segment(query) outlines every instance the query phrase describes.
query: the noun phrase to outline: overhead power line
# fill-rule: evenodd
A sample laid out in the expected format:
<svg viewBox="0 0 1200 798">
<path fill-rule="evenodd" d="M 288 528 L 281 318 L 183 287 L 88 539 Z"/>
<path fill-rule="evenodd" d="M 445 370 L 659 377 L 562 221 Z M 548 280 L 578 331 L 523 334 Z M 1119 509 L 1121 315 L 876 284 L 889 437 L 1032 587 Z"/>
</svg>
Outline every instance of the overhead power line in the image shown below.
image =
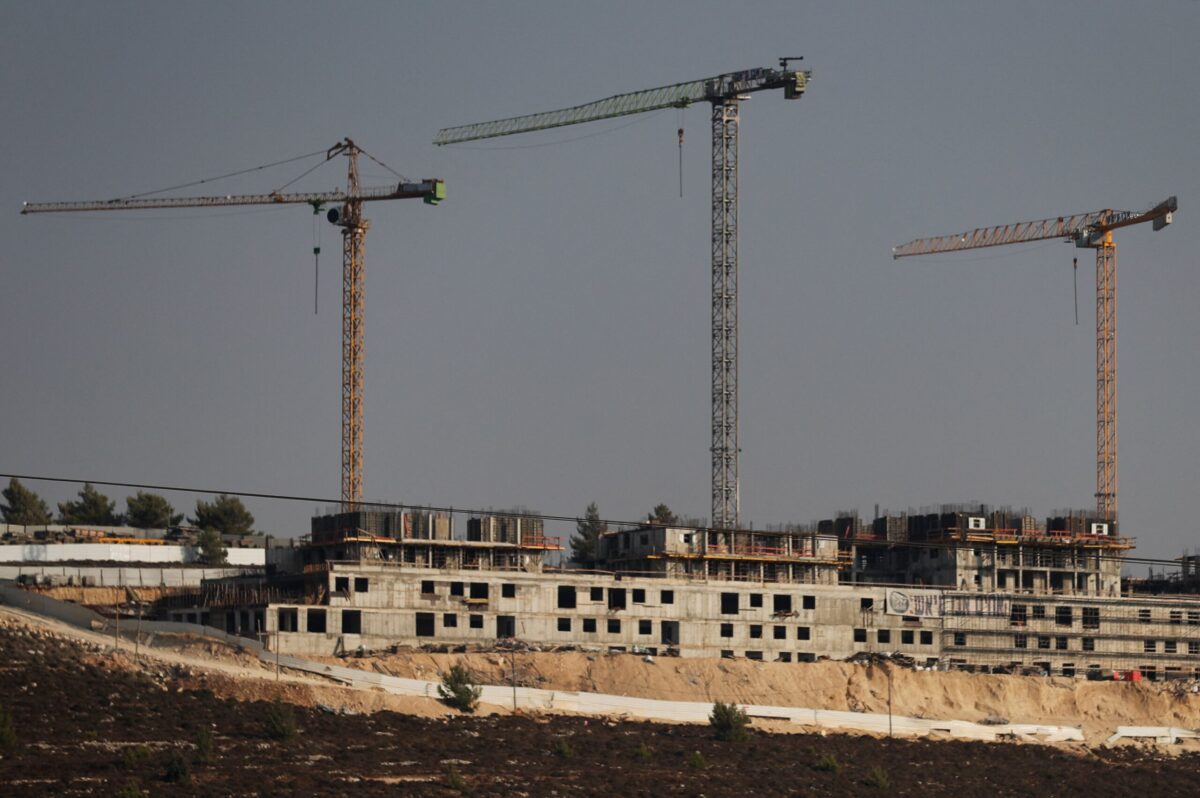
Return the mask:
<svg viewBox="0 0 1200 798">
<path fill-rule="evenodd" d="M 0 473 L 0 478 L 136 489 L 210 495 L 226 495 L 248 498 L 312 503 L 330 505 L 342 504 L 340 499 L 292 494 L 238 490 L 188 487 L 184 486 L 8 473 Z M 580 516 L 464 507 L 442 506 L 381 501 L 363 501 L 355 505 L 363 509 L 414 510 L 475 515 L 489 515 L 500 514 L 517 518 L 572 523 L 584 520 Z M 1180 561 L 1173 559 L 1096 554 L 1098 560 L 1128 563 L 1180 567 Z M 979 544 L 968 542 L 935 542 L 897 541 L 890 545 L 918 548 L 943 549 L 974 548 Z M 851 543 L 870 543 L 889 546 L 888 542 L 861 538 L 841 538 L 835 535 L 800 533 L 812 535 L 818 539 L 843 541 Z M 644 520 L 599 519 L 600 523 L 612 527 L 637 527 L 646 524 Z M 698 532 L 708 532 L 710 527 L 684 523 L 671 523 L 670 527 Z M 782 534 L 768 530 L 745 530 L 773 534 Z"/>
</svg>

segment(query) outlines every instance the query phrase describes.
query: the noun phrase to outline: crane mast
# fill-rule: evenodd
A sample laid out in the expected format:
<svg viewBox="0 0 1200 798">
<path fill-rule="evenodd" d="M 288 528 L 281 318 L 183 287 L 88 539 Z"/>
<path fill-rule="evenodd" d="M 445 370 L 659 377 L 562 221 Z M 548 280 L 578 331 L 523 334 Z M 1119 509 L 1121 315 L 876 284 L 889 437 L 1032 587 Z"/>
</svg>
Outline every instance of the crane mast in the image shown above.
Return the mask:
<svg viewBox="0 0 1200 798">
<path fill-rule="evenodd" d="M 1074 242 L 1077 247 L 1095 249 L 1096 255 L 1096 498 L 1097 516 L 1115 522 L 1118 514 L 1117 441 L 1117 270 L 1116 247 L 1112 233 L 1114 229 L 1150 221 L 1155 232 L 1172 223 L 1177 206 L 1177 197 L 1172 196 L 1152 208 L 1139 212 L 1106 210 L 1002 226 L 977 229 L 960 234 L 915 240 L 892 249 L 894 258 L 941 253 L 1059 238 Z"/>
<path fill-rule="evenodd" d="M 327 204 L 336 206 L 326 215 L 329 221 L 343 229 L 341 451 L 341 501 L 344 509 L 351 508 L 362 501 L 363 495 L 364 280 L 364 238 L 369 225 L 363 214 L 364 202 L 400 199 L 420 198 L 427 204 L 435 205 L 446 196 L 444 182 L 438 179 L 429 179 L 414 183 L 406 181 L 384 188 L 363 188 L 359 181 L 358 158 L 362 150 L 347 137 L 327 150 L 326 161 L 343 154 L 348 159 L 347 186 L 344 191 L 159 198 L 136 198 L 75 202 L 24 203 L 21 214 L 291 204 L 308 204 L 316 210 Z"/>
<path fill-rule="evenodd" d="M 800 58 L 780 58 L 780 69 L 758 68 L 618 95 L 564 109 L 442 129 L 433 140 L 437 146 L 579 124 L 674 107 L 679 109 L 701 101 L 711 103 L 712 142 L 711 205 L 712 222 L 711 245 L 711 301 L 712 419 L 711 423 L 712 507 L 711 525 L 721 529 L 737 528 L 740 513 L 738 389 L 738 142 L 740 102 L 752 92 L 783 88 L 786 99 L 798 99 L 805 91 L 812 72 L 788 70 L 788 62 Z"/>
</svg>

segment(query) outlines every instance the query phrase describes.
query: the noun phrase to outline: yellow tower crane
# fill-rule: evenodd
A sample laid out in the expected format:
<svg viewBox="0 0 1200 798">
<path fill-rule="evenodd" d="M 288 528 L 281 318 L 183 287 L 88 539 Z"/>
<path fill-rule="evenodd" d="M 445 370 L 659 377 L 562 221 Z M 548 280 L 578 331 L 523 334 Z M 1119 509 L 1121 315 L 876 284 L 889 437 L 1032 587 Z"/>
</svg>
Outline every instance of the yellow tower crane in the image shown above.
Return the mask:
<svg viewBox="0 0 1200 798">
<path fill-rule="evenodd" d="M 358 157 L 363 150 L 347 138 L 325 151 L 325 161 L 344 154 L 348 161 L 347 185 L 345 191 L 211 196 L 159 198 L 129 198 L 97 201 L 24 203 L 21 214 L 289 204 L 311 205 L 316 213 L 324 204 L 334 205 L 326 215 L 330 222 L 341 227 L 343 239 L 341 448 L 342 457 L 341 501 L 345 509 L 362 502 L 363 489 L 364 237 L 369 225 L 363 214 L 363 203 L 375 201 L 420 198 L 427 204 L 435 205 L 446 196 L 444 182 L 439 179 L 428 179 L 413 183 L 405 181 L 382 188 L 364 188 L 359 184 Z"/>
<path fill-rule="evenodd" d="M 1114 229 L 1151 221 L 1155 232 L 1172 223 L 1177 206 L 1177 197 L 1172 196 L 1154 207 L 1140 212 L 1106 210 L 1002 226 L 976 229 L 968 232 L 933 238 L 919 239 L 892 249 L 894 258 L 941 253 L 1059 238 L 1074 242 L 1077 247 L 1096 249 L 1096 499 L 1098 516 L 1115 522 L 1117 517 L 1117 371 L 1116 348 L 1117 319 L 1116 292 L 1116 245 L 1111 234 Z"/>
</svg>

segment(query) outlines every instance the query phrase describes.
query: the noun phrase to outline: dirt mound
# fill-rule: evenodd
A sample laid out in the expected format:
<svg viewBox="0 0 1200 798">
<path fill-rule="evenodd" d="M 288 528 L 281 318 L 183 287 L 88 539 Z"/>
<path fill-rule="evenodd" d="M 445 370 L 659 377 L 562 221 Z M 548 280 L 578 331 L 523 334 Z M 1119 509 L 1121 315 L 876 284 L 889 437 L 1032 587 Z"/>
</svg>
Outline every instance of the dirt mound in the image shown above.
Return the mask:
<svg viewBox="0 0 1200 798">
<path fill-rule="evenodd" d="M 1089 740 L 1110 734 L 1116 725 L 1173 725 L 1188 728 L 1200 728 L 1200 694 L 1178 694 L 1160 683 L 1090 682 L 1080 679 L 925 671 L 828 661 L 801 664 L 691 658 L 645 658 L 633 655 L 572 652 L 543 652 L 439 654 L 413 650 L 378 656 L 328 661 L 395 676 L 435 680 L 453 664 L 465 664 L 482 684 L 510 684 L 515 660 L 517 685 L 555 690 L 595 692 L 682 701 L 720 701 L 864 712 L 888 712 L 889 669 L 893 713 L 928 718 L 978 721 L 990 716 L 1004 716 L 1013 722 L 1082 726 Z"/>
</svg>

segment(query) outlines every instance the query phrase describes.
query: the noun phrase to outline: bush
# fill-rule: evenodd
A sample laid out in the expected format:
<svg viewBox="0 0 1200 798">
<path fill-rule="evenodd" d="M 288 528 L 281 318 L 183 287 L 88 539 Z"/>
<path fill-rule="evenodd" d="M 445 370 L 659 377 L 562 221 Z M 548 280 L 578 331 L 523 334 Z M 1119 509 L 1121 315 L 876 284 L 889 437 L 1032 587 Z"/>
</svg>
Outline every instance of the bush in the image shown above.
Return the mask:
<svg viewBox="0 0 1200 798">
<path fill-rule="evenodd" d="M 146 798 L 147 794 L 142 790 L 136 780 L 130 780 L 125 783 L 121 789 L 116 792 L 116 798 Z"/>
<path fill-rule="evenodd" d="M 748 737 L 749 718 L 746 712 L 733 703 L 728 704 L 718 701 L 714 703 L 712 712 L 709 717 L 710 724 L 715 730 L 717 739 L 724 741 L 741 741 Z"/>
<path fill-rule="evenodd" d="M 648 761 L 652 760 L 653 752 L 643 741 L 635 751 L 634 757 L 642 761 Z"/>
<path fill-rule="evenodd" d="M 554 753 L 561 758 L 570 758 L 574 756 L 574 751 L 570 744 L 565 740 L 560 739 L 556 743 L 554 749 Z"/>
<path fill-rule="evenodd" d="M 122 762 L 125 769 L 132 769 L 136 767 L 139 762 L 149 757 L 152 752 L 147 746 L 144 745 L 126 746 L 122 751 Z"/>
<path fill-rule="evenodd" d="M 297 729 L 293 708 L 277 699 L 268 706 L 264 717 L 266 734 L 269 738 L 282 741 L 290 739 L 295 736 Z"/>
<path fill-rule="evenodd" d="M 482 692 L 481 688 L 473 684 L 471 673 L 464 666 L 456 664 L 451 667 L 443 676 L 441 684 L 438 688 L 439 697 L 448 705 L 465 713 L 473 713 L 477 706 L 478 700 Z"/>
<path fill-rule="evenodd" d="M 13 747 L 17 741 L 17 736 L 11 714 L 6 708 L 0 706 L 0 749 L 5 749 Z"/>
<path fill-rule="evenodd" d="M 830 772 L 836 774 L 840 773 L 842 769 L 842 765 L 833 754 L 825 754 L 819 758 L 812 768 L 817 771 Z"/>
<path fill-rule="evenodd" d="M 879 766 L 875 766 L 871 770 L 864 783 L 869 786 L 885 790 L 890 789 L 891 785 L 890 779 L 886 771 Z"/>
<path fill-rule="evenodd" d="M 216 752 L 214 736 L 210 729 L 202 727 L 198 731 L 196 744 L 197 750 L 197 758 L 200 763 L 208 765 L 214 764 L 216 760 Z"/>
<path fill-rule="evenodd" d="M 444 778 L 447 787 L 458 792 L 466 792 L 468 788 L 467 782 L 453 764 L 446 765 Z"/>
<path fill-rule="evenodd" d="M 174 752 L 168 759 L 166 763 L 163 775 L 163 781 L 173 783 L 186 784 L 190 779 L 190 768 L 186 759 L 178 752 Z"/>
<path fill-rule="evenodd" d="M 699 751 L 695 751 L 689 759 L 688 762 L 688 767 L 694 770 L 703 770 L 707 768 L 707 763 L 704 757 Z"/>
</svg>

